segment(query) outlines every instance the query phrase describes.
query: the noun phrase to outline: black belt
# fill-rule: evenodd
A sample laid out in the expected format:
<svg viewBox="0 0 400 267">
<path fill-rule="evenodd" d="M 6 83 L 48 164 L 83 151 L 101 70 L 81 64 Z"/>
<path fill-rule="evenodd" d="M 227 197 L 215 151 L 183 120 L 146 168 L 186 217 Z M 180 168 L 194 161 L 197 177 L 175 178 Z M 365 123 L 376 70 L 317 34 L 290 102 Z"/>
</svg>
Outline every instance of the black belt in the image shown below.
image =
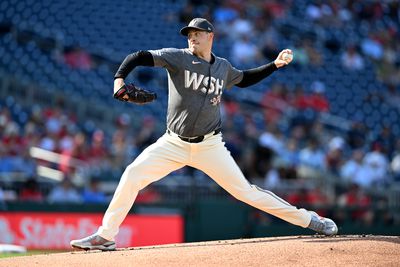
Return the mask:
<svg viewBox="0 0 400 267">
<path fill-rule="evenodd" d="M 185 137 L 177 135 L 181 140 L 190 143 L 198 143 L 202 142 L 207 135 L 211 135 L 211 133 L 209 134 L 200 136 L 192 137 Z M 221 130 L 220 128 L 212 132 L 212 135 L 216 135 L 221 132 Z M 172 132 L 168 129 L 167 128 L 167 133 L 171 135 Z"/>
</svg>

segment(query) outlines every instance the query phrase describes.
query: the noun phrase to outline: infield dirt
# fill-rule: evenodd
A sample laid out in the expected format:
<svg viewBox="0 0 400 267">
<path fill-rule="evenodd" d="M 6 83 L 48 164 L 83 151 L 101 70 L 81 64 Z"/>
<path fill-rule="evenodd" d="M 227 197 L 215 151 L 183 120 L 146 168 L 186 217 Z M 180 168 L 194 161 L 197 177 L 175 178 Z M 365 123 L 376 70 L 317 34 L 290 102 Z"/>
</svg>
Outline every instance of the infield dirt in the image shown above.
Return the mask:
<svg viewBox="0 0 400 267">
<path fill-rule="evenodd" d="M 91 267 L 100 266 L 104 267 L 111 266 L 155 266 L 159 267 L 168 266 L 242 266 L 341 266 L 400 266 L 400 236 L 373 236 L 338 236 L 334 237 L 300 236 L 229 240 L 177 244 L 119 249 L 112 252 L 89 251 L 91 252 L 77 251 L 0 259 L 0 267 L 27 266 L 54 266 L 61 267 L 68 266 Z"/>
</svg>

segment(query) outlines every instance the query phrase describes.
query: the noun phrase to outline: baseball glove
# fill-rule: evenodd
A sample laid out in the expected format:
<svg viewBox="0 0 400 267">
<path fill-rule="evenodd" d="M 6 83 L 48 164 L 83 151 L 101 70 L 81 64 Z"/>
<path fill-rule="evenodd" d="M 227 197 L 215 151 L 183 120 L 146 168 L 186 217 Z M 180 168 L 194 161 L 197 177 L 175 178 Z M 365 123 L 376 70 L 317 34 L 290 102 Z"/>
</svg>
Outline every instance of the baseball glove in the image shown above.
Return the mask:
<svg viewBox="0 0 400 267">
<path fill-rule="evenodd" d="M 124 84 L 118 91 L 114 93 L 114 98 L 120 100 L 120 101 L 129 102 L 137 104 L 145 104 L 154 101 L 157 97 L 156 93 L 144 90 L 144 89 L 138 87 L 133 84 Z"/>
</svg>

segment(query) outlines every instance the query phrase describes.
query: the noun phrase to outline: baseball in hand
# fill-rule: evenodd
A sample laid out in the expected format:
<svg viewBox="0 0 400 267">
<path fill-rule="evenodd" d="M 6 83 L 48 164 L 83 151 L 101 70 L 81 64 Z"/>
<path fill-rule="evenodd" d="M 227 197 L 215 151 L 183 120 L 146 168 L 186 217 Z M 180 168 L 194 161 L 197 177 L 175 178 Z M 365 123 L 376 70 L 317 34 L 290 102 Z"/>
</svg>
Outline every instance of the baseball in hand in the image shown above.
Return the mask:
<svg viewBox="0 0 400 267">
<path fill-rule="evenodd" d="M 292 53 L 284 52 L 282 55 L 282 59 L 288 63 L 290 63 L 293 59 L 293 55 Z"/>
</svg>

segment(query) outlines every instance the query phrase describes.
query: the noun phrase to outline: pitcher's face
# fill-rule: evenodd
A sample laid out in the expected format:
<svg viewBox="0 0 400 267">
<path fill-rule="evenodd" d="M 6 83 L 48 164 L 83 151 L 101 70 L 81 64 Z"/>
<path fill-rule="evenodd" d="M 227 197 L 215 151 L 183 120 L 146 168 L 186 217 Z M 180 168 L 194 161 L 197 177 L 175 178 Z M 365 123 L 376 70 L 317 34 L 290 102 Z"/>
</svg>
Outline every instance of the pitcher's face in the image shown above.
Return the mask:
<svg viewBox="0 0 400 267">
<path fill-rule="evenodd" d="M 190 51 L 195 54 L 202 53 L 206 52 L 211 49 L 211 47 L 213 39 L 213 34 L 205 31 L 195 30 L 190 30 L 188 34 L 188 46 Z"/>
</svg>

